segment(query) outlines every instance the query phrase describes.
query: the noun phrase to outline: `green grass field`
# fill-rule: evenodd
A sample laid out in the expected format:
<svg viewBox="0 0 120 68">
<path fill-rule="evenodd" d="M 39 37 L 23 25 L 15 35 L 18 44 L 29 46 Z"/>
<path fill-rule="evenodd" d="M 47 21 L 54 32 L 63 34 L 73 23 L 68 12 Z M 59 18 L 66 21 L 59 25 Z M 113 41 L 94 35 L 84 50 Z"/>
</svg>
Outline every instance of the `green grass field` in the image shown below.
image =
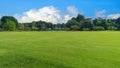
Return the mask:
<svg viewBox="0 0 120 68">
<path fill-rule="evenodd" d="M 0 32 L 0 68 L 120 68 L 120 32 L 112 31 L 106 31 L 94 32 L 90 31 L 92 32 Z"/>
</svg>

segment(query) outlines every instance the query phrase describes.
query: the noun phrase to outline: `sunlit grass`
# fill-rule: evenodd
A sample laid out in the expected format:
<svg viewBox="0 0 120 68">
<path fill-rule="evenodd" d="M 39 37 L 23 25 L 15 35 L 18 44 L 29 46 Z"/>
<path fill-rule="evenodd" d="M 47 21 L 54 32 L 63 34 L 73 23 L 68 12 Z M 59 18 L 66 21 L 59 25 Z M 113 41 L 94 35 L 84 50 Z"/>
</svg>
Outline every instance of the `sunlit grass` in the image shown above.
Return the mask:
<svg viewBox="0 0 120 68">
<path fill-rule="evenodd" d="M 120 66 L 120 32 L 112 31 L 104 31 L 96 32 L 92 31 L 90 32 L 0 32 L 0 68 L 119 68 Z"/>
</svg>

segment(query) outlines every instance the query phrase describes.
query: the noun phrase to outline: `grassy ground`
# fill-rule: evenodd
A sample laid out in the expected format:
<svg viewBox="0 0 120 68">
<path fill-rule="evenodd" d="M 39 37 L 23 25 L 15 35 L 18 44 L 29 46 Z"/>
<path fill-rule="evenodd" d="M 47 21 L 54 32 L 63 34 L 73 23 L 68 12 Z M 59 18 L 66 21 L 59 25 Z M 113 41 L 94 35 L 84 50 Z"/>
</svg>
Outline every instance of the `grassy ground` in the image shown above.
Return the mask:
<svg viewBox="0 0 120 68">
<path fill-rule="evenodd" d="M 113 32 L 107 31 L 105 32 L 0 32 L 0 68 L 119 68 L 120 66 L 120 32 Z"/>
</svg>

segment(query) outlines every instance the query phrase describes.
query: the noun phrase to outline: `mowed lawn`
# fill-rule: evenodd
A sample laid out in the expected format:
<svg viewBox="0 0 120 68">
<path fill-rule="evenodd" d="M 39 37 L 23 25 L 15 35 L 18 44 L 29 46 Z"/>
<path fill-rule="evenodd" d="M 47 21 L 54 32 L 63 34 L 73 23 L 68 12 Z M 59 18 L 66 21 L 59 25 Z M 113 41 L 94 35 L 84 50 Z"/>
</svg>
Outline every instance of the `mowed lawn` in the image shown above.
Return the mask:
<svg viewBox="0 0 120 68">
<path fill-rule="evenodd" d="M 52 31 L 54 32 L 0 32 L 0 68 L 120 68 L 120 32 L 114 31 L 103 31 L 93 32 L 95 31 L 87 32 L 56 32 Z"/>
</svg>

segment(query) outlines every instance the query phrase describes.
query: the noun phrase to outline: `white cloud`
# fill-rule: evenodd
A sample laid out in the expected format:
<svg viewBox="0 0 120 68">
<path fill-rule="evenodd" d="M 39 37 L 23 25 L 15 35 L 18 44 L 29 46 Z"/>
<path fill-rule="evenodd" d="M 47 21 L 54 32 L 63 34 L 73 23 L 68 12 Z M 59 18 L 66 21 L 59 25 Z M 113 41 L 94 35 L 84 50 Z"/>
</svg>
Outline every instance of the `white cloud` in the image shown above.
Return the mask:
<svg viewBox="0 0 120 68">
<path fill-rule="evenodd" d="M 58 10 L 52 6 L 48 6 L 50 7 L 44 7 L 40 9 L 32 9 L 26 12 L 24 12 L 24 14 L 20 20 L 20 22 L 26 22 L 37 21 L 41 20 L 49 22 L 53 22 L 54 23 L 58 22 L 58 21 L 61 17 L 59 13 L 59 10 Z"/>
<path fill-rule="evenodd" d="M 55 8 L 56 7 L 51 6 L 47 6 L 39 9 L 32 9 L 28 11 L 24 12 L 22 16 L 17 14 L 15 16 L 19 21 L 20 22 L 27 22 L 38 21 L 42 20 L 43 21 L 51 22 L 55 24 L 56 23 L 64 23 L 68 20 L 72 18 L 72 17 L 77 15 L 78 13 L 78 12 L 77 8 L 73 7 L 74 6 L 69 6 L 66 11 L 68 12 L 63 14 L 62 15 L 62 11 Z"/>
<path fill-rule="evenodd" d="M 70 13 L 72 15 L 77 15 L 78 13 L 78 9 L 73 6 L 69 6 L 67 9 L 68 13 Z"/>
<path fill-rule="evenodd" d="M 120 13 L 116 13 L 118 14 L 112 14 L 108 15 L 108 17 L 106 18 L 112 19 L 116 19 L 120 17 Z"/>
<path fill-rule="evenodd" d="M 72 18 L 74 16 L 71 16 L 68 14 L 64 16 L 64 18 L 63 22 L 66 22 Z"/>
<path fill-rule="evenodd" d="M 100 17 L 104 18 L 105 16 L 106 10 L 100 10 L 102 11 L 98 11 L 96 12 L 94 17 L 96 18 Z"/>
<path fill-rule="evenodd" d="M 97 11 L 95 14 L 94 18 L 96 18 L 100 17 L 105 18 L 105 17 L 109 19 L 116 19 L 120 17 L 120 13 L 114 14 L 104 15 L 106 14 L 106 10 L 100 10 L 102 11 Z"/>
</svg>

